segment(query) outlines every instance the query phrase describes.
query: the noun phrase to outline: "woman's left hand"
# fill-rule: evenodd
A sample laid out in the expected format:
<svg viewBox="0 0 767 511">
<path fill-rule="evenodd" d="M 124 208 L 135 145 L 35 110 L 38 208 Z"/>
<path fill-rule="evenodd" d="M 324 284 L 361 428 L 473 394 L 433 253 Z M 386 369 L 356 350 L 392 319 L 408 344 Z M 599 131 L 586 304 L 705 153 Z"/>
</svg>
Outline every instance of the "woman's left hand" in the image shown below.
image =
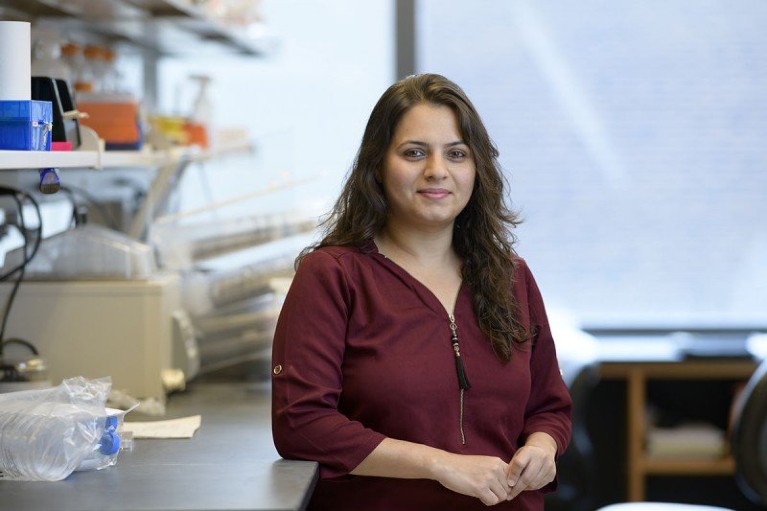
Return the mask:
<svg viewBox="0 0 767 511">
<path fill-rule="evenodd" d="M 525 445 L 518 450 L 509 463 L 508 482 L 511 487 L 508 498 L 509 501 L 519 495 L 522 491 L 539 489 L 554 480 L 556 473 L 555 457 L 557 450 L 556 442 L 549 434 L 537 432 L 530 435 Z"/>
</svg>

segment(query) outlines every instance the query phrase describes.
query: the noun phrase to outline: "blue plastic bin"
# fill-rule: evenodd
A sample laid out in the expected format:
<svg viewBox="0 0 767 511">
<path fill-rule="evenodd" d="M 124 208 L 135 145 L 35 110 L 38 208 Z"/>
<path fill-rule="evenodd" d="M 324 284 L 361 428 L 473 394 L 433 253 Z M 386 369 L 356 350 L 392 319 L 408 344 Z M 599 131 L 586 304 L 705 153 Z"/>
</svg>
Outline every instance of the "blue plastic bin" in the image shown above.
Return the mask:
<svg viewBox="0 0 767 511">
<path fill-rule="evenodd" d="M 7 101 L 0 101 L 0 150 L 50 151 L 51 147 L 53 119 L 52 108 L 52 103 L 48 101 Z"/>
</svg>

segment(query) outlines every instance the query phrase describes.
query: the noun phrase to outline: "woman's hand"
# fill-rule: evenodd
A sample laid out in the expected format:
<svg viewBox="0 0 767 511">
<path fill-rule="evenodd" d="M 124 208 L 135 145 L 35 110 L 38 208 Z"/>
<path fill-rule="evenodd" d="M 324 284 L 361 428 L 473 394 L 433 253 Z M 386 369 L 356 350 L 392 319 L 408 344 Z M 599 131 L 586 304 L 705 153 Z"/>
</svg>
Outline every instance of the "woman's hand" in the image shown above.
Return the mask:
<svg viewBox="0 0 767 511">
<path fill-rule="evenodd" d="M 556 473 L 555 458 L 558 446 L 551 436 L 545 433 L 537 432 L 530 435 L 524 446 L 517 451 L 509 464 L 508 477 L 507 482 L 511 488 L 507 499 L 510 500 L 519 495 L 522 491 L 539 489 L 554 480 Z"/>
<path fill-rule="evenodd" d="M 486 505 L 490 506 L 509 499 L 511 489 L 508 482 L 509 465 L 501 459 L 496 457 L 476 455 L 461 455 L 446 452 L 435 461 L 434 469 L 434 479 L 447 488 L 458 493 L 478 498 Z"/>
<path fill-rule="evenodd" d="M 554 461 L 557 450 L 556 441 L 547 433 L 537 432 L 529 436 L 524 446 L 519 449 L 509 464 L 497 457 L 478 455 L 461 455 L 416 443 L 386 438 L 356 467 L 350 472 L 354 475 L 412 479 L 433 479 L 454 492 L 477 498 L 488 507 L 514 498 L 523 491 L 539 489 L 554 479 L 556 472 Z"/>
</svg>

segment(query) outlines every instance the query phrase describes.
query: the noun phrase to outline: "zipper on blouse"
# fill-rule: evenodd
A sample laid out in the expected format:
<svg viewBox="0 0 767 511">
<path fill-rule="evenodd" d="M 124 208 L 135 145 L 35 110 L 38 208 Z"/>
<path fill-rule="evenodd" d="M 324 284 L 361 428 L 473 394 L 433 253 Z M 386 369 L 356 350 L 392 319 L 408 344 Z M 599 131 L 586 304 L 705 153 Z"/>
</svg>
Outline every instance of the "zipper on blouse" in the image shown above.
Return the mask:
<svg viewBox="0 0 767 511">
<path fill-rule="evenodd" d="M 457 333 L 457 326 L 453 314 L 448 314 L 449 326 L 451 333 L 451 342 L 455 357 L 455 361 L 458 380 L 460 392 L 459 401 L 460 408 L 459 413 L 459 428 L 462 445 L 466 444 L 464 429 L 464 392 L 472 387 L 467 377 L 461 356 L 460 348 Z"/>
</svg>

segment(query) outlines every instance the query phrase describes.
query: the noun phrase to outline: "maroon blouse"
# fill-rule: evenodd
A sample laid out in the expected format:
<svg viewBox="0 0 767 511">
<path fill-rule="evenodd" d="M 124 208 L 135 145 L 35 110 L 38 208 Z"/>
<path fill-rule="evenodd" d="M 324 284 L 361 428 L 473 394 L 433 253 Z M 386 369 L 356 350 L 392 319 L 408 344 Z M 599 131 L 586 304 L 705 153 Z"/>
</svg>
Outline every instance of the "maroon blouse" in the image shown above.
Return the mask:
<svg viewBox="0 0 767 511">
<path fill-rule="evenodd" d="M 555 349 L 540 292 L 525 262 L 519 258 L 513 286 L 524 324 L 536 333 L 531 348 L 515 351 L 509 363 L 500 363 L 479 327 L 471 302 L 471 290 L 465 285 L 460 289 L 454 312 L 462 358 L 471 387 L 464 394 L 462 443 L 459 390 L 447 310 L 425 286 L 378 252 L 373 242 L 363 249 L 344 247 L 325 247 L 308 254 L 300 264 L 280 314 L 273 344 L 272 427 L 276 449 L 284 458 L 319 461 L 321 475 L 309 509 L 350 510 L 441 510 L 486 509 L 478 499 L 453 493 L 435 481 L 355 476 L 348 475 L 386 437 L 414 442 L 456 453 L 498 456 L 508 462 L 530 433 L 542 431 L 554 437 L 561 455 L 569 441 L 571 400 L 558 368 Z M 501 510 L 543 510 L 543 497 L 540 491 L 526 491 L 512 501 L 492 507 Z"/>
</svg>

